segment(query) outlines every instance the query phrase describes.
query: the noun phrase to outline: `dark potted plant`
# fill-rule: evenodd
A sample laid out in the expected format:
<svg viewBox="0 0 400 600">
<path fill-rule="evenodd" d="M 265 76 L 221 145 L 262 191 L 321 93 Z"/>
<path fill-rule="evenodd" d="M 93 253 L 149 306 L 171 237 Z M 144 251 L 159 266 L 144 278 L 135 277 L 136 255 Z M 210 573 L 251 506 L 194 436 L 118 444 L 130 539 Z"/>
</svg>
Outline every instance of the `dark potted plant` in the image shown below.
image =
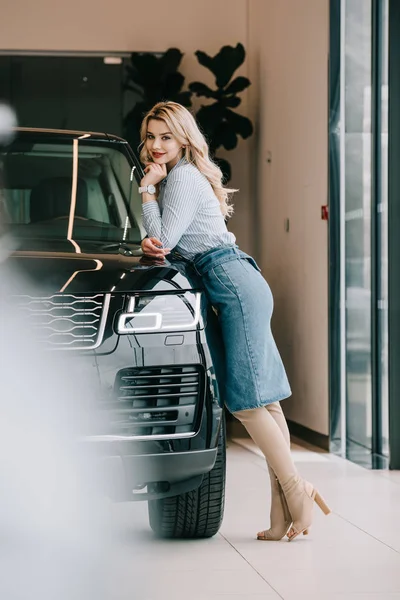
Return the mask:
<svg viewBox="0 0 400 600">
<path fill-rule="evenodd" d="M 233 110 L 241 104 L 241 98 L 236 95 L 246 89 L 250 84 L 249 78 L 238 76 L 232 80 L 234 73 L 245 60 L 245 50 L 243 45 L 239 43 L 235 46 L 224 46 L 213 58 L 201 50 L 195 53 L 200 64 L 209 69 L 215 77 L 216 89 L 212 89 L 200 82 L 194 82 L 189 85 L 189 89 L 199 97 L 203 97 L 214 100 L 211 104 L 203 105 L 196 114 L 196 118 L 205 135 L 210 146 L 210 150 L 214 159 L 219 165 L 224 175 L 225 182 L 231 179 L 231 167 L 229 162 L 214 155 L 220 146 L 230 151 L 237 146 L 239 136 L 246 140 L 252 133 L 253 129 L 251 121 Z"/>
</svg>

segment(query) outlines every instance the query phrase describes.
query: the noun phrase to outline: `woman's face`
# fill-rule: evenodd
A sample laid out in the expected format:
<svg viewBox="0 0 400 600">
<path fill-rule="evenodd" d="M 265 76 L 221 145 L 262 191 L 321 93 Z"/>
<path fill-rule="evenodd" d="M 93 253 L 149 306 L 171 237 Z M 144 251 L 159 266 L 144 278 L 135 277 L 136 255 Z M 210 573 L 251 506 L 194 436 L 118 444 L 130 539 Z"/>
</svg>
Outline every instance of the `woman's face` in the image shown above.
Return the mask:
<svg viewBox="0 0 400 600">
<path fill-rule="evenodd" d="M 158 164 L 165 164 L 168 170 L 172 168 L 180 159 L 182 155 L 182 146 L 172 134 L 164 121 L 155 119 L 150 119 L 148 125 L 145 145 L 148 153 L 153 161 Z"/>
</svg>

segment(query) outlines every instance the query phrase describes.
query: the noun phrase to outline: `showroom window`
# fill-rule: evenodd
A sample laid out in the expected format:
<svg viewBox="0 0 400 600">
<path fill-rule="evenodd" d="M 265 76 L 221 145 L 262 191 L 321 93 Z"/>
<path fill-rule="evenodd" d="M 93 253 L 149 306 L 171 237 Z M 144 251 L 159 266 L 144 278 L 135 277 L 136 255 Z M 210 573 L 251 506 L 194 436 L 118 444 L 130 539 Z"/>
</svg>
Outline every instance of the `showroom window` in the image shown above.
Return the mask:
<svg viewBox="0 0 400 600">
<path fill-rule="evenodd" d="M 333 450 L 365 466 L 376 468 L 387 466 L 389 454 L 388 301 L 388 44 L 389 0 L 331 0 L 330 77 L 330 200 L 331 214 L 330 229 L 331 415 L 331 437 Z"/>
</svg>

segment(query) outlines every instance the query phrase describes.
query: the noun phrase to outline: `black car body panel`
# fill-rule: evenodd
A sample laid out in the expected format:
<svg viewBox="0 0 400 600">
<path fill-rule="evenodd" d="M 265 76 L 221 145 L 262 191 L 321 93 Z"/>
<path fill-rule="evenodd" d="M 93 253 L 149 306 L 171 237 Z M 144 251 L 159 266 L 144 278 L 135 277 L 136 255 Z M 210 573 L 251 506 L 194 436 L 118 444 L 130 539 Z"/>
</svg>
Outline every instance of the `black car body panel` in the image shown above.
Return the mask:
<svg viewBox="0 0 400 600">
<path fill-rule="evenodd" d="M 14 246 L 7 263 L 21 275 L 19 289 L 13 289 L 12 298 L 42 345 L 52 351 L 64 353 L 96 393 L 97 410 L 103 416 L 82 443 L 93 445 L 102 458 L 101 464 L 110 483 L 110 495 L 120 500 L 144 500 L 162 498 L 188 491 L 200 486 L 204 474 L 212 469 L 216 458 L 222 411 L 215 367 L 219 338 L 217 320 L 201 289 L 201 283 L 185 262 L 175 260 L 155 261 L 143 257 L 137 232 L 143 234 L 137 205 L 130 206 L 132 186 L 136 189 L 141 177 L 140 165 L 126 142 L 114 136 L 59 131 L 19 129 L 14 143 L 3 151 L 7 224 Z M 35 189 L 44 189 L 43 181 L 38 181 L 40 171 L 46 167 L 46 157 L 53 153 L 60 159 L 53 164 L 57 175 L 46 173 L 46 187 L 58 186 L 69 177 L 66 165 L 72 164 L 71 185 L 85 187 L 85 208 L 96 211 L 94 197 L 104 202 L 103 216 L 77 217 L 67 202 L 65 215 L 58 216 L 50 192 L 40 206 L 47 204 L 51 213 L 48 220 L 42 216 L 35 222 L 29 219 Z M 109 185 L 99 180 L 107 171 L 104 147 L 122 154 L 124 172 L 136 176 L 129 187 L 125 181 L 118 181 L 121 197 L 114 182 L 114 193 L 100 192 Z M 142 321 L 148 324 L 144 328 L 134 326 L 133 333 L 121 333 L 122 324 Z M 26 166 L 20 190 L 17 186 L 20 164 Z M 17 203 L 22 195 L 24 204 L 21 209 Z M 76 192 L 70 203 L 78 203 Z M 147 307 L 158 306 L 153 313 Z M 28 172 L 32 162 L 31 180 Z M 82 159 L 78 152 L 82 145 Z"/>
</svg>

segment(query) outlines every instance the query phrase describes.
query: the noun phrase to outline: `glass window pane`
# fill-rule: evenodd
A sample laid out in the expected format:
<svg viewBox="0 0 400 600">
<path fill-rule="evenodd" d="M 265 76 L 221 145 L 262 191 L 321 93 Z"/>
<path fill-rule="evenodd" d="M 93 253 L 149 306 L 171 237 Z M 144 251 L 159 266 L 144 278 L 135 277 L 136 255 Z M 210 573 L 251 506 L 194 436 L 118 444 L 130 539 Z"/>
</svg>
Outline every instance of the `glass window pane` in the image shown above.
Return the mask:
<svg viewBox="0 0 400 600">
<path fill-rule="evenodd" d="M 382 371 L 381 394 L 382 449 L 387 457 L 389 453 L 388 444 L 389 433 L 388 416 L 389 411 L 388 402 L 388 392 L 389 388 L 388 377 L 388 35 L 389 13 L 388 0 L 382 0 L 383 21 L 382 26 L 382 59 L 381 70 L 382 84 L 381 125 L 382 129 L 381 136 L 381 204 L 378 208 L 380 217 L 380 240 L 381 244 L 380 287 L 381 294 L 379 301 L 380 329 L 381 365 Z"/>
<path fill-rule="evenodd" d="M 371 0 L 347 0 L 345 8 L 345 187 L 346 324 L 347 410 L 347 436 L 350 444 L 355 444 L 370 448 L 372 428 L 371 419 L 371 223 L 371 81 L 372 74 L 371 53 Z"/>
<path fill-rule="evenodd" d="M 10 232 L 17 238 L 58 239 L 68 239 L 72 236 L 75 242 L 98 240 L 117 242 L 124 240 L 139 243 L 143 237 L 140 218 L 141 210 L 141 199 L 134 185 L 134 193 L 130 194 L 130 175 L 131 167 L 124 153 L 107 145 L 81 140 L 76 147 L 71 142 L 35 143 L 28 147 L 26 143 L 17 140 L 0 155 L 4 163 L 5 177 L 4 188 L 0 197 L 0 213 Z M 73 159 L 76 153 L 77 165 L 76 189 L 73 196 Z"/>
</svg>

